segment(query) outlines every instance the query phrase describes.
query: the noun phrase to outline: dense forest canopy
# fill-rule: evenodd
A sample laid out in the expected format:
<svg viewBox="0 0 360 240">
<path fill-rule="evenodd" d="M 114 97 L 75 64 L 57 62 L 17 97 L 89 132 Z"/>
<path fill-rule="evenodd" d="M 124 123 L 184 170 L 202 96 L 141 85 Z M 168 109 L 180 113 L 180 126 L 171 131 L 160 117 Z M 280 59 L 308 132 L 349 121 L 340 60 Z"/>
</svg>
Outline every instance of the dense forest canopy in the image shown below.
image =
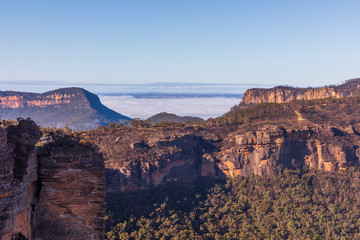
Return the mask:
<svg viewBox="0 0 360 240">
<path fill-rule="evenodd" d="M 169 183 L 154 189 L 128 193 L 108 194 L 107 201 L 108 207 L 108 224 L 107 239 L 360 239 L 360 170 L 353 169 L 335 172 L 326 172 L 300 169 L 302 170 L 285 170 L 282 174 L 269 176 L 261 176 L 237 177 L 229 180 L 224 184 L 215 184 L 211 181 L 204 180 L 193 184 L 177 183 Z"/>
</svg>

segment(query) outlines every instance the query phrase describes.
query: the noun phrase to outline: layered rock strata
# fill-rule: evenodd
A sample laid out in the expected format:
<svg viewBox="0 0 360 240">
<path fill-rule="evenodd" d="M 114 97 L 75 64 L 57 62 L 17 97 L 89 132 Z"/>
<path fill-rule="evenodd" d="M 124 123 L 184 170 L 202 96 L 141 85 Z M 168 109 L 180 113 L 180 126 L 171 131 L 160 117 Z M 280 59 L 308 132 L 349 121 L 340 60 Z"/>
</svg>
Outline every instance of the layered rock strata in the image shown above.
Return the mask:
<svg viewBox="0 0 360 240">
<path fill-rule="evenodd" d="M 202 129 L 186 128 L 174 128 L 166 130 L 156 129 L 145 129 L 139 130 L 132 128 L 123 128 L 100 136 L 91 134 L 96 132 L 89 132 L 91 138 L 99 147 L 105 158 L 107 191 L 112 192 L 141 189 L 151 187 L 155 187 L 166 182 L 173 181 L 194 182 L 198 177 L 207 176 L 214 178 L 222 177 L 211 155 L 214 146 L 213 142 L 217 141 L 217 135 L 208 131 L 207 137 L 201 136 Z"/>
<path fill-rule="evenodd" d="M 1 239 L 31 239 L 34 232 L 34 218 L 35 210 L 34 205 L 36 204 L 39 187 L 38 180 L 38 162 L 35 148 L 35 144 L 42 135 L 34 122 L 25 121 L 21 121 L 18 126 L 12 126 L 7 130 L 0 128 L 0 235 Z"/>
<path fill-rule="evenodd" d="M 224 141 L 228 147 L 215 154 L 219 162 L 219 168 L 229 177 L 240 175 L 245 176 L 251 174 L 262 175 L 278 173 L 287 168 L 292 169 L 298 169 L 305 166 L 310 168 L 328 171 L 340 170 L 359 165 L 360 153 L 360 136 L 354 132 L 353 127 L 342 129 L 326 126 L 320 126 L 309 128 L 291 129 L 287 130 L 281 127 L 271 126 L 256 130 L 243 132 L 241 131 L 229 135 Z"/>
<path fill-rule="evenodd" d="M 164 183 L 174 181 L 192 182 L 201 177 L 207 177 L 220 180 L 240 175 L 245 176 L 253 174 L 260 175 L 279 173 L 285 169 L 295 169 L 306 167 L 328 171 L 340 170 L 359 165 L 360 153 L 360 138 L 356 127 L 352 126 L 341 129 L 336 127 L 317 125 L 312 126 L 284 127 L 273 125 L 265 125 L 254 129 L 239 128 L 231 131 L 223 129 L 189 128 L 183 129 L 179 128 L 165 129 L 158 128 L 142 129 L 132 129 L 128 128 L 113 130 L 102 135 L 89 135 L 99 146 L 105 157 L 107 185 L 107 190 L 111 192 L 133 190 L 157 186 Z"/>
<path fill-rule="evenodd" d="M 272 88 L 268 89 L 264 89 L 260 88 L 250 89 L 245 92 L 244 96 L 241 101 L 240 106 L 252 105 L 256 104 L 267 103 L 284 103 L 296 100 L 309 100 L 329 98 L 337 98 L 348 97 L 356 95 L 360 86 L 360 79 L 355 79 L 347 82 L 342 85 L 336 86 L 325 87 L 315 88 L 298 88 L 282 86 Z"/>
<path fill-rule="evenodd" d="M 63 105 L 71 105 L 75 108 L 79 108 L 90 109 L 92 103 L 87 99 L 86 92 L 79 88 L 68 88 L 66 89 L 60 89 L 53 91 L 47 92 L 42 94 L 32 93 L 18 92 L 14 92 L 10 91 L 0 92 L 0 108 L 11 108 L 13 109 L 29 107 L 38 107 L 42 108 L 52 106 L 59 108 Z"/>
<path fill-rule="evenodd" d="M 87 239 L 92 240 L 99 239 L 103 239 L 104 234 L 105 192 L 105 179 L 104 164 L 102 155 L 94 151 L 93 147 L 80 144 L 65 137 L 45 145 L 39 149 L 40 177 L 42 186 L 40 192 L 38 204 L 36 208 L 35 239 Z"/>
<path fill-rule="evenodd" d="M 0 128 L 0 239 L 93 239 L 103 239 L 104 233 L 104 217 L 105 207 L 104 203 L 105 191 L 104 169 L 102 156 L 91 146 L 84 145 L 72 139 L 63 137 L 56 137 L 49 139 L 44 139 L 39 143 L 41 132 L 34 122 L 30 120 L 21 120 L 18 125 L 14 125 L 7 128 Z"/>
<path fill-rule="evenodd" d="M 112 122 L 125 123 L 131 119 L 116 112 L 102 105 L 98 96 L 83 89 L 79 88 L 64 88 L 39 94 L 37 93 L 15 92 L 10 91 L 0 92 L 0 118 L 5 119 L 30 118 L 43 127 L 69 127 L 75 130 L 86 130 L 99 127 L 101 125 L 107 125 Z"/>
</svg>

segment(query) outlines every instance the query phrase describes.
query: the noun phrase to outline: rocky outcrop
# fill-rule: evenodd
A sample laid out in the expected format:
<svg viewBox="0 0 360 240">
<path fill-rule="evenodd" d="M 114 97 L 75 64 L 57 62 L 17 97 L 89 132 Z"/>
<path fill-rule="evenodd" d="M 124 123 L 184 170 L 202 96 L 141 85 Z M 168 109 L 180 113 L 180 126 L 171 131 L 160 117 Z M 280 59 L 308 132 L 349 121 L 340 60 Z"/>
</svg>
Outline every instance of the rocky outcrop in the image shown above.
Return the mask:
<svg viewBox="0 0 360 240">
<path fill-rule="evenodd" d="M 326 98 L 331 97 L 336 98 L 340 98 L 346 96 L 351 96 L 346 94 L 342 92 L 338 92 L 333 88 L 328 88 L 326 87 L 322 88 L 318 88 L 300 89 L 288 87 L 276 87 L 269 89 L 251 89 L 246 91 L 241 101 L 241 105 L 253 104 L 270 103 L 284 103 L 296 100 L 309 100 Z"/>
<path fill-rule="evenodd" d="M 33 225 L 34 221 L 35 205 L 39 188 L 38 179 L 38 164 L 35 147 L 35 144 L 40 137 L 40 131 L 34 123 L 29 121 L 21 121 L 18 126 L 11 126 L 7 131 L 0 127 L 0 235 L 1 239 L 31 239 L 34 229 Z"/>
<path fill-rule="evenodd" d="M 197 127 L 177 128 L 145 128 L 139 129 L 123 127 L 119 129 L 113 129 L 102 134 L 93 131 L 87 136 L 96 143 L 104 154 L 106 169 L 107 191 L 112 192 L 143 189 L 174 181 L 191 182 L 203 177 L 208 177 L 219 180 L 240 175 L 245 176 L 253 174 L 262 175 L 279 173 L 285 169 L 295 169 L 306 167 L 329 171 L 339 170 L 359 165 L 360 153 L 360 137 L 355 126 L 340 128 L 325 125 L 303 126 L 280 126 L 267 124 L 254 128 L 240 127 L 236 129 L 216 128 L 209 129 Z"/>
<path fill-rule="evenodd" d="M 64 105 L 70 105 L 74 108 L 78 108 L 91 109 L 91 103 L 85 94 L 87 94 L 85 90 L 78 88 L 65 88 L 47 92 L 41 94 L 20 92 L 16 92 L 10 91 L 0 92 L 0 108 L 11 108 L 13 109 L 31 107 L 36 107 L 43 108 L 51 106 L 59 108 Z"/>
<path fill-rule="evenodd" d="M 59 127 L 61 128 L 66 126 L 78 130 L 85 130 L 99 127 L 101 125 L 107 125 L 112 122 L 119 122 L 123 123 L 127 122 L 131 119 L 122 115 L 102 105 L 98 97 L 98 96 L 80 88 L 65 88 L 39 94 L 35 93 L 14 92 L 10 91 L 0 92 L 0 117 L 3 119 L 16 119 L 20 117 L 25 118 L 29 117 L 35 121 L 40 125 L 46 127 Z"/>
<path fill-rule="evenodd" d="M 315 169 L 321 169 L 325 171 L 331 171 L 345 169 L 354 166 L 358 166 L 360 157 L 359 151 L 360 147 L 360 138 L 358 134 L 353 131 L 353 127 L 342 129 L 326 126 L 318 126 L 313 128 L 291 129 L 287 130 L 281 127 L 269 126 L 262 129 L 258 129 L 255 131 L 237 132 L 232 134 L 224 140 L 224 144 L 229 146 L 222 151 L 215 154 L 219 162 L 219 168 L 229 177 L 240 175 L 245 176 L 251 174 L 262 175 L 278 173 L 285 169 L 298 169 L 305 166 Z"/>
<path fill-rule="evenodd" d="M 339 98 L 353 96 L 357 93 L 360 86 L 360 79 L 355 79 L 349 81 L 342 85 L 337 86 L 314 88 L 304 88 L 282 87 L 281 86 L 268 89 L 250 89 L 245 92 L 244 96 L 241 101 L 240 106 L 244 106 L 249 105 L 265 103 L 284 103 L 296 100 L 309 100 L 329 98 Z"/>
<path fill-rule="evenodd" d="M 208 132 L 205 138 L 201 133 L 207 129 L 197 128 L 180 128 L 158 129 L 151 128 L 139 129 L 123 127 L 120 129 L 115 129 L 111 132 L 104 132 L 100 135 L 95 131 L 88 132 L 88 137 L 97 144 L 104 155 L 106 170 L 106 175 L 107 191 L 111 192 L 142 189 L 144 188 L 155 187 L 166 182 L 177 181 L 188 182 L 192 182 L 202 176 L 208 176 L 214 178 L 223 178 L 222 173 L 218 169 L 214 159 L 211 154 L 214 150 L 214 143 L 219 139 L 214 133 Z"/>
<path fill-rule="evenodd" d="M 178 123 L 195 122 L 204 122 L 204 120 L 202 118 L 189 116 L 178 116 L 174 114 L 163 112 L 161 112 L 147 119 L 148 122 L 149 120 L 151 124 L 155 124 L 163 122 L 174 122 Z"/>
<path fill-rule="evenodd" d="M 102 239 L 104 235 L 104 217 L 105 207 L 104 203 L 105 191 L 104 167 L 102 156 L 91 146 L 85 145 L 68 137 L 57 137 L 54 132 L 52 138 L 44 138 L 38 143 L 41 133 L 34 122 L 30 120 L 21 120 L 18 125 L 12 125 L 6 128 L 0 128 L 0 239 Z"/>
<path fill-rule="evenodd" d="M 90 109 L 93 104 L 88 96 L 88 95 L 92 94 L 83 89 L 79 88 L 65 88 L 59 89 L 53 91 L 47 92 L 40 94 L 35 93 L 17 92 L 10 91 L 0 92 L 0 108 L 14 108 L 12 109 L 31 107 L 37 107 L 42 108 L 46 107 L 53 106 L 58 108 L 64 105 L 70 105 L 74 108 L 79 108 Z"/>
<path fill-rule="evenodd" d="M 45 145 L 39 149 L 40 178 L 42 186 L 40 192 L 38 204 L 36 208 L 35 239 L 87 239 L 91 240 L 99 239 L 103 239 L 104 234 L 105 192 L 105 187 L 104 164 L 102 155 L 94 151 L 93 147 L 80 144 L 66 137 L 64 137 Z"/>
<path fill-rule="evenodd" d="M 72 95 L 64 94 L 56 94 L 56 93 L 45 96 L 33 96 L 33 98 L 28 99 L 23 96 L 19 93 L 12 93 L 16 95 L 7 95 L 3 94 L 3 95 L 0 99 L 0 107 L 3 108 L 13 108 L 36 107 L 44 107 L 57 105 L 58 106 L 65 104 L 69 104 L 76 99 L 76 94 L 70 94 Z M 83 102 L 83 107 L 86 108 L 90 108 L 90 106 L 87 102 Z"/>
</svg>

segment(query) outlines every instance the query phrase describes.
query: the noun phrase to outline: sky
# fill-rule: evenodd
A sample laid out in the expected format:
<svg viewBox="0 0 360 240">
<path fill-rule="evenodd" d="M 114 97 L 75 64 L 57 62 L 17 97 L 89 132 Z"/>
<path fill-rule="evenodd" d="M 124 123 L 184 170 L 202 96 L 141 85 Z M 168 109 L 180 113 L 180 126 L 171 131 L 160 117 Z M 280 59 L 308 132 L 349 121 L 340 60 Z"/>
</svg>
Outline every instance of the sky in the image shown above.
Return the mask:
<svg viewBox="0 0 360 240">
<path fill-rule="evenodd" d="M 164 82 L 221 83 L 287 85 L 294 86 L 319 86 L 329 84 L 336 84 L 348 79 L 360 77 L 360 1 L 342 0 L 304 0 L 300 1 L 286 0 L 145 0 L 75 0 L 31 0 L 0 0 L 0 81 L 14 82 L 19 81 L 58 81 L 72 83 L 137 84 Z"/>
</svg>

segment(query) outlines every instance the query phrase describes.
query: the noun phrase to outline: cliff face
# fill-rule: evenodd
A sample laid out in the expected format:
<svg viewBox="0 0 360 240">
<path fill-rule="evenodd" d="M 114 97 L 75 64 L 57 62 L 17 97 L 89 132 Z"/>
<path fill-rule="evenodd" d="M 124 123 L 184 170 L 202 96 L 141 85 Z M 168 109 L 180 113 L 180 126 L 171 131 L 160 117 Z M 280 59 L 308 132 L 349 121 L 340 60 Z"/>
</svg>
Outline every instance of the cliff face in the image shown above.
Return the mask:
<svg viewBox="0 0 360 240">
<path fill-rule="evenodd" d="M 277 87 L 269 89 L 250 89 L 246 91 L 240 105 L 246 105 L 266 103 L 283 103 L 292 101 L 297 100 L 310 100 L 328 98 L 339 98 L 353 96 L 355 95 L 360 86 L 360 79 L 354 79 L 342 85 L 338 86 L 329 87 L 313 88 L 303 88 L 281 87 Z"/>
<path fill-rule="evenodd" d="M 2 119 L 16 119 L 20 117 L 25 118 L 29 117 L 35 121 L 40 125 L 46 127 L 62 127 L 66 126 L 78 130 L 85 130 L 93 128 L 96 128 L 101 125 L 106 125 L 112 122 L 128 122 L 130 119 L 120 114 L 115 112 L 101 104 L 99 98 L 94 94 L 80 88 L 64 88 L 40 94 L 33 93 L 15 92 L 8 91 L 4 92 L 0 92 L 0 115 Z"/>
<path fill-rule="evenodd" d="M 285 87 L 275 87 L 277 88 L 265 89 L 251 89 L 246 91 L 242 99 L 241 104 L 250 104 L 273 103 L 283 103 L 292 101 L 297 100 L 309 100 L 327 98 L 329 97 L 338 98 L 350 96 L 352 95 L 347 93 L 337 91 L 333 88 L 323 87 L 325 88 L 305 89 L 300 89 Z"/>
<path fill-rule="evenodd" d="M 360 154 L 360 138 L 358 134 L 354 132 L 353 126 L 343 129 L 327 126 L 319 126 L 311 128 L 304 128 L 287 130 L 281 127 L 270 126 L 254 131 L 250 131 L 244 132 L 240 131 L 232 134 L 225 139 L 224 144 L 228 146 L 222 151 L 215 154 L 219 160 L 219 168 L 229 177 L 240 175 L 245 176 L 250 174 L 263 175 L 277 173 L 286 168 L 293 169 L 297 169 L 306 166 L 310 168 L 328 171 L 340 170 L 359 165 Z"/>
<path fill-rule="evenodd" d="M 106 170 L 106 175 L 107 191 L 112 192 L 141 189 L 151 187 L 155 187 L 165 182 L 174 181 L 192 182 L 201 176 L 209 176 L 215 178 L 222 177 L 220 172 L 217 172 L 217 167 L 213 158 L 209 155 L 213 150 L 213 142 L 217 140 L 217 136 L 210 132 L 205 137 L 200 134 L 201 129 L 185 128 L 177 128 L 165 130 L 151 129 L 144 129 L 140 130 L 125 127 L 121 129 L 99 136 L 94 132 L 89 132 L 96 134 L 89 136 L 100 148 L 104 155 Z"/>
<path fill-rule="evenodd" d="M 0 233 L 1 239 L 22 239 L 19 237 L 24 237 L 27 239 L 31 239 L 34 229 L 33 227 L 35 210 L 33 206 L 36 202 L 38 191 L 38 163 L 36 155 L 35 144 L 41 135 L 39 130 L 33 122 L 22 121 L 18 126 L 12 126 L 7 130 L 0 128 L 0 218 Z"/>
<path fill-rule="evenodd" d="M 102 155 L 94 151 L 93 147 L 88 147 L 65 138 L 50 143 L 39 149 L 40 177 L 42 186 L 39 197 L 39 202 L 36 209 L 35 239 L 102 239 L 104 235 L 105 189 L 104 164 Z"/>
<path fill-rule="evenodd" d="M 209 129 L 196 127 L 180 128 L 147 128 L 140 129 L 128 128 L 116 129 L 100 134 L 93 132 L 88 137 L 97 143 L 104 155 L 106 167 L 107 191 L 112 192 L 141 189 L 159 185 L 166 182 L 177 181 L 193 182 L 200 177 L 209 177 L 220 180 L 239 175 L 246 176 L 251 174 L 262 175 L 278 173 L 286 169 L 297 169 L 305 166 L 326 171 L 338 170 L 359 165 L 360 153 L 360 138 L 356 127 L 352 126 L 342 129 L 332 126 L 315 125 L 311 127 L 305 125 L 294 127 L 289 126 L 285 127 L 267 124 L 252 130 L 240 127 L 235 129 L 217 128 Z"/>
<path fill-rule="evenodd" d="M 0 239 L 103 239 L 104 224 L 103 215 L 105 211 L 104 203 L 105 191 L 104 167 L 102 157 L 95 149 L 89 146 L 85 146 L 73 140 L 59 137 L 50 139 L 44 139 L 38 143 L 41 133 L 35 123 L 30 120 L 21 120 L 18 125 L 0 129 Z M 36 147 L 35 143 L 40 145 Z"/>
<path fill-rule="evenodd" d="M 65 88 L 39 94 L 35 93 L 16 92 L 10 91 L 0 92 L 0 107 L 3 108 L 14 108 L 12 109 L 31 107 L 38 107 L 42 108 L 52 106 L 59 108 L 63 105 L 70 105 L 75 108 L 79 108 L 90 109 L 91 105 L 89 100 L 86 95 L 86 91 L 80 88 Z"/>
<path fill-rule="evenodd" d="M 28 99 L 21 95 L 21 93 L 13 93 L 16 95 L 9 95 L 1 97 L 0 98 L 0 107 L 3 108 L 13 108 L 36 107 L 44 107 L 58 105 L 57 108 L 60 105 L 66 104 L 70 104 L 71 102 L 75 102 L 75 100 L 78 94 L 60 94 L 52 93 L 54 94 L 44 95 L 45 96 L 38 95 L 33 98 Z M 90 108 L 90 107 L 89 103 L 85 102 L 81 102 L 81 106 L 85 108 Z"/>
</svg>

